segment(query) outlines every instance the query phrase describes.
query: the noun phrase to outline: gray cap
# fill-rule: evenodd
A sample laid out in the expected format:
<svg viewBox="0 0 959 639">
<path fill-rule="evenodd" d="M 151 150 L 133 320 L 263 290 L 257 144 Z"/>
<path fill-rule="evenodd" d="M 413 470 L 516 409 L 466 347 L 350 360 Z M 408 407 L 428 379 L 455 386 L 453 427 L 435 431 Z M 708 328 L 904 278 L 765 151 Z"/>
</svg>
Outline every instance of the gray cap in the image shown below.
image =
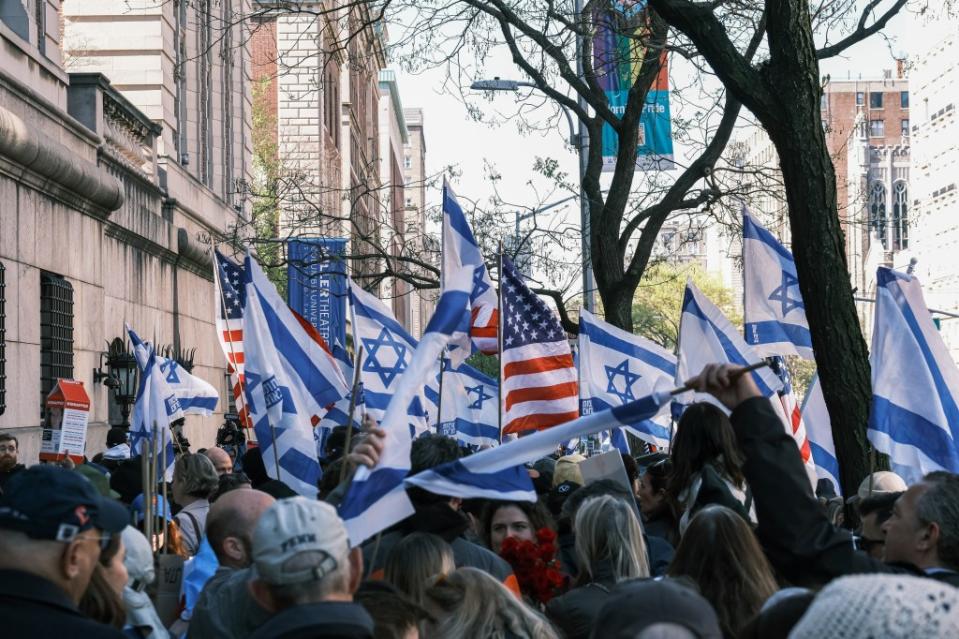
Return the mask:
<svg viewBox="0 0 959 639">
<path fill-rule="evenodd" d="M 253 560 L 257 574 L 263 581 L 275 585 L 287 585 L 318 580 L 335 571 L 347 559 L 349 552 L 349 543 L 345 526 L 334 508 L 326 503 L 299 496 L 276 501 L 261 517 L 253 533 Z"/>
</svg>

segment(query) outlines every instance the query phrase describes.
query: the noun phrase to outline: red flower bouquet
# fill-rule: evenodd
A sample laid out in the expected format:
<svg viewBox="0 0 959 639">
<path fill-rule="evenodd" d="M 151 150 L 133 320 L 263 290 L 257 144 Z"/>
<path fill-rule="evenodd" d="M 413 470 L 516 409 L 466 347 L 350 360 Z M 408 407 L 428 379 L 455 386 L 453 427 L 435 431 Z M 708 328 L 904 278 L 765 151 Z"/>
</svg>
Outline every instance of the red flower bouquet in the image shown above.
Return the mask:
<svg viewBox="0 0 959 639">
<path fill-rule="evenodd" d="M 537 603 L 544 605 L 551 599 L 563 591 L 567 578 L 560 572 L 560 565 L 557 559 L 556 532 L 544 527 L 536 532 L 537 542 L 507 537 L 502 543 L 500 554 L 512 567 L 522 593 Z"/>
</svg>

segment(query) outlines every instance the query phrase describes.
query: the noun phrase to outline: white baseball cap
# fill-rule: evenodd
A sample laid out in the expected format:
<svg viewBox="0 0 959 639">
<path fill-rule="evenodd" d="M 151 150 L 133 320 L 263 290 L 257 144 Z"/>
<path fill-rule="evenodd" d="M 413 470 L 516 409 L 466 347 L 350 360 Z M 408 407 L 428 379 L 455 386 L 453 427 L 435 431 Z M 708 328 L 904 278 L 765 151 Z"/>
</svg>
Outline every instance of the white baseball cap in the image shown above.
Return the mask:
<svg viewBox="0 0 959 639">
<path fill-rule="evenodd" d="M 287 585 L 318 580 L 335 571 L 348 560 L 349 544 L 347 533 L 343 522 L 333 507 L 327 503 L 299 496 L 276 501 L 261 517 L 253 533 L 253 560 L 257 575 L 265 582 L 275 585 Z"/>
<path fill-rule="evenodd" d="M 846 503 L 854 503 L 869 498 L 894 493 L 906 491 L 908 487 L 903 479 L 897 474 L 891 471 L 877 471 L 863 479 L 858 489 L 857 494 L 848 499 Z"/>
</svg>

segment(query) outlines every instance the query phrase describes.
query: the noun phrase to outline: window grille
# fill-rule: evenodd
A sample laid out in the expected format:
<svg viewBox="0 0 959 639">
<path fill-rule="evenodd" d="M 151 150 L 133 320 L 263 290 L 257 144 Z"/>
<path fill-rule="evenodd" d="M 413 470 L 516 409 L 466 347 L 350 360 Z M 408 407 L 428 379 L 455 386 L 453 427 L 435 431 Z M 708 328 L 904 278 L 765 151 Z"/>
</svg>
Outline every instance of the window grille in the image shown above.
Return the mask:
<svg viewBox="0 0 959 639">
<path fill-rule="evenodd" d="M 48 273 L 41 273 L 40 307 L 41 349 L 41 405 L 56 383 L 58 379 L 72 379 L 74 359 L 73 348 L 74 337 L 73 324 L 73 287 L 67 280 L 60 276 Z"/>
</svg>

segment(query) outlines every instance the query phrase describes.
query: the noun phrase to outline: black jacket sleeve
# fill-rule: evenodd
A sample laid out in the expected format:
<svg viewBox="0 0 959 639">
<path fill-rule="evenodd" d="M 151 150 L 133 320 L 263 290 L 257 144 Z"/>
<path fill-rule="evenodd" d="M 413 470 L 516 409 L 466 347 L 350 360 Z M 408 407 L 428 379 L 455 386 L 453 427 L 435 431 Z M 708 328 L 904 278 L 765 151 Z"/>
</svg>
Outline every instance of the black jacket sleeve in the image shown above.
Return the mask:
<svg viewBox="0 0 959 639">
<path fill-rule="evenodd" d="M 757 535 L 771 563 L 785 578 L 798 585 L 815 586 L 845 574 L 876 572 L 903 572 L 900 568 L 888 565 L 854 549 L 850 533 L 831 524 L 822 510 L 813 492 L 797 446 L 766 398 L 752 398 L 740 404 L 732 413 L 731 419 L 740 448 L 745 457 L 743 472 L 752 490 L 758 521 Z"/>
</svg>

